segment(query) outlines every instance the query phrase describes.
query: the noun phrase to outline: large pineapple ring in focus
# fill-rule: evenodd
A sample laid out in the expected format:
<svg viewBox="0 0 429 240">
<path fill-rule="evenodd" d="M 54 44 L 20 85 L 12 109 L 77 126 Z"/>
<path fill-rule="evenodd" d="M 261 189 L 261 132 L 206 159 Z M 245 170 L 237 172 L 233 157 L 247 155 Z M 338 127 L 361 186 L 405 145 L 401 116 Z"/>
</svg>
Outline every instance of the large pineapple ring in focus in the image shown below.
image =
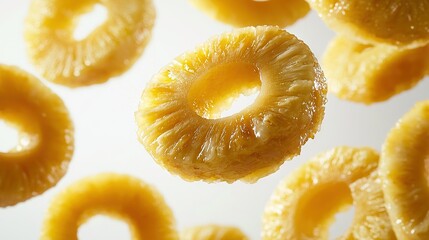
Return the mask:
<svg viewBox="0 0 429 240">
<path fill-rule="evenodd" d="M 182 231 L 180 235 L 180 239 L 185 240 L 248 240 L 248 237 L 239 229 L 235 227 L 230 226 L 208 225 L 199 226 L 188 228 Z"/>
<path fill-rule="evenodd" d="M 344 209 L 353 203 L 355 207 L 355 215 L 352 224 L 347 231 L 340 239 L 396 239 L 387 214 L 380 181 L 377 175 L 377 169 L 379 157 L 373 149 L 365 148 L 338 147 L 332 150 L 319 155 L 305 164 L 299 169 L 286 178 L 277 188 L 271 198 L 264 212 L 262 238 L 263 240 L 286 239 L 284 240 L 306 239 L 323 240 L 328 238 L 329 225 L 333 222 L 335 213 Z"/>
<path fill-rule="evenodd" d="M 388 211 L 391 218 L 395 232 L 399 239 L 429 239 L 429 191 L 428 178 L 429 154 L 429 101 L 425 101 L 417 104 L 411 111 L 404 116 L 390 132 L 383 147 L 381 159 L 380 175 L 383 181 L 383 189 Z"/>
<path fill-rule="evenodd" d="M 44 222 L 41 239 L 44 240 L 54 240 L 77 239 L 79 226 L 83 224 L 92 217 L 98 214 L 101 214 L 120 219 L 128 223 L 133 239 L 134 240 L 146 240 L 150 239 L 165 240 L 179 240 L 178 232 L 175 227 L 175 222 L 173 214 L 161 195 L 155 189 L 136 178 L 130 176 L 118 174 L 105 173 L 86 178 L 75 183 L 67 188 L 55 198 L 50 207 Z"/>
<path fill-rule="evenodd" d="M 300 153 L 301 146 L 318 131 L 324 115 L 324 105 L 326 101 L 326 83 L 322 72 L 315 58 L 308 47 L 294 36 L 277 27 L 263 26 L 239 29 L 216 37 L 194 50 L 179 57 L 155 76 L 144 91 L 136 118 L 139 129 L 139 139 L 157 162 L 173 173 L 187 180 L 222 181 L 232 182 L 240 179 L 245 181 L 252 182 L 277 170 L 282 163 Z M 228 117 L 218 118 L 216 112 L 231 103 L 231 99 L 248 90 L 260 86 L 260 93 L 255 102 L 240 112 Z"/>
<path fill-rule="evenodd" d="M 326 76 L 328 80 L 329 91 L 333 93 L 340 98 L 359 103 L 370 104 L 387 100 L 395 95 L 414 87 L 421 80 L 422 80 L 429 69 L 429 45 L 414 49 L 401 49 L 396 47 L 385 45 L 365 45 L 340 36 L 334 39 L 328 47 L 323 59 L 322 65 Z"/>
<path fill-rule="evenodd" d="M 36 78 L 15 67 L 0 65 L 0 119 L 17 127 L 20 131 L 20 143 L 16 148 L 8 152 L 0 152 L 0 207 L 11 206 L 42 193 L 56 184 L 66 172 L 73 153 L 74 146 L 73 125 L 63 101 Z"/>
<path fill-rule="evenodd" d="M 416 47 L 425 45 L 429 43 L 429 1 L 425 0 L 412 1 L 406 0 L 344 0 L 340 1 L 336 0 L 307 0 L 310 4 L 312 8 L 316 10 L 325 22 L 337 32 L 351 38 L 355 38 L 361 42 L 376 44 L 384 43 L 401 46 Z"/>
<path fill-rule="evenodd" d="M 283 28 L 294 23 L 305 16 L 310 10 L 308 3 L 304 0 L 242 0 L 190 0 L 191 3 L 212 17 L 218 20 L 237 27 L 241 27 L 263 25 L 276 25 Z"/>
<path fill-rule="evenodd" d="M 128 0 L 124 1 L 110 0 L 33 0 L 26 21 L 25 36 L 28 47 L 28 52 L 33 62 L 44 77 L 50 81 L 72 87 L 83 86 L 105 82 L 110 78 L 121 74 L 132 66 L 132 65 L 142 53 L 150 38 L 155 18 L 155 10 L 151 0 Z M 84 39 L 79 41 L 73 38 L 73 34 L 79 16 L 92 10 L 96 3 L 102 4 L 108 11 L 108 19 Z"/>
</svg>

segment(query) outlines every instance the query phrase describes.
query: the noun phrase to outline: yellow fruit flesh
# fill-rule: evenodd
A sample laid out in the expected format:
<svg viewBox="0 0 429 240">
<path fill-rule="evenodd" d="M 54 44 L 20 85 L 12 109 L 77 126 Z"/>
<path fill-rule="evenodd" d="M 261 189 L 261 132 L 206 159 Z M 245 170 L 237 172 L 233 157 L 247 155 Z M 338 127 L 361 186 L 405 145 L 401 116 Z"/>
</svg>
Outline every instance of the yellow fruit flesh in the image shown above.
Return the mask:
<svg viewBox="0 0 429 240">
<path fill-rule="evenodd" d="M 325 153 L 318 155 L 315 159 L 311 160 L 287 178 L 278 186 L 266 208 L 264 215 L 262 236 L 263 240 L 286 239 L 296 240 L 303 239 L 328 239 L 328 232 L 329 226 L 334 220 L 335 213 L 344 210 L 353 203 L 356 209 L 354 220 L 349 229 L 340 239 L 395 239 L 393 234 L 387 214 L 384 208 L 384 202 L 380 184 L 376 184 L 377 180 L 375 176 L 379 158 L 377 153 L 372 149 L 364 148 L 339 147 Z"/>
<path fill-rule="evenodd" d="M 421 240 L 429 238 L 429 186 L 427 180 L 428 176 L 426 171 L 429 152 L 429 101 L 425 101 L 417 104 L 411 111 L 404 116 L 390 132 L 384 144 L 382 153 L 380 170 L 383 182 L 383 189 L 389 213 L 391 219 L 396 233 L 399 239 L 417 239 Z"/>
<path fill-rule="evenodd" d="M 307 0 L 310 4 L 328 24 L 331 27 L 336 31 L 350 38 L 353 38 L 363 42 L 372 44 L 383 43 L 401 46 L 414 47 L 422 46 L 429 43 L 429 5 L 429 1 L 425 0 L 421 1 L 397 0 L 369 0 L 365 1 L 357 0 Z"/>
<path fill-rule="evenodd" d="M 20 137 L 30 144 L 20 144 L 10 152 L 0 152 L 0 207 L 11 206 L 42 193 L 56 184 L 66 172 L 69 163 L 72 157 L 74 147 L 73 126 L 67 110 L 62 100 L 34 77 L 15 67 L 0 65 L 0 118 L 20 130 Z"/>
<path fill-rule="evenodd" d="M 364 45 L 340 36 L 334 39 L 329 46 L 323 58 L 323 68 L 327 78 L 330 92 L 342 99 L 360 103 L 369 104 L 385 101 L 394 96 L 413 87 L 423 79 L 429 68 L 429 46 L 413 49 L 400 49 L 385 45 Z"/>
<path fill-rule="evenodd" d="M 186 229 L 181 232 L 180 240 L 248 240 L 248 237 L 239 229 L 235 227 L 228 226 L 210 225 L 205 225 L 203 226 L 198 226 Z"/>
<path fill-rule="evenodd" d="M 269 0 L 265 1 L 245 0 L 236 0 L 232 1 L 228 0 L 190 0 L 191 3 L 215 19 L 234 26 L 239 27 L 262 25 L 276 25 L 280 27 L 285 27 L 294 23 L 305 16 L 309 12 L 310 8 L 308 4 L 305 0 Z"/>
<path fill-rule="evenodd" d="M 145 240 L 149 239 L 166 240 L 178 240 L 178 234 L 175 228 L 175 222 L 173 214 L 161 196 L 156 190 L 137 179 L 129 176 L 117 174 L 100 174 L 95 176 L 81 180 L 70 186 L 57 196 L 52 203 L 47 214 L 43 227 L 41 240 L 77 240 L 77 233 L 79 226 L 83 224 L 90 218 L 98 214 L 102 214 L 122 220 L 129 224 L 133 240 Z"/>
<path fill-rule="evenodd" d="M 143 51 L 151 36 L 151 30 L 154 24 L 155 12 L 152 2 L 148 0 L 130 0 L 124 1 L 104 0 L 100 1 L 90 0 L 81 1 L 65 0 L 33 0 L 26 21 L 25 36 L 30 57 L 35 65 L 44 77 L 51 81 L 71 87 L 76 87 L 102 83 L 113 77 L 121 74 L 131 67 Z M 103 5 L 109 12 L 108 19 L 84 39 L 79 41 L 74 39 L 73 34 L 79 16 L 90 11 L 96 3 Z"/>
<path fill-rule="evenodd" d="M 232 182 L 240 179 L 252 182 L 276 170 L 286 160 L 300 153 L 301 146 L 317 132 L 324 115 L 324 106 L 326 99 L 326 86 L 324 78 L 315 58 L 306 45 L 288 33 L 276 27 L 249 27 L 218 36 L 195 50 L 182 55 L 155 76 L 144 91 L 136 118 L 139 129 L 139 139 L 159 164 L 171 172 L 179 175 L 186 180 L 223 181 Z M 230 104 L 229 99 L 245 89 L 258 88 L 260 83 L 260 93 L 254 104 L 240 112 L 226 118 L 207 119 L 201 116 L 211 117 L 215 112 Z M 217 86 L 221 91 L 209 91 Z M 197 94 L 205 95 L 205 99 Z M 220 74 L 225 78 L 219 79 Z"/>
</svg>

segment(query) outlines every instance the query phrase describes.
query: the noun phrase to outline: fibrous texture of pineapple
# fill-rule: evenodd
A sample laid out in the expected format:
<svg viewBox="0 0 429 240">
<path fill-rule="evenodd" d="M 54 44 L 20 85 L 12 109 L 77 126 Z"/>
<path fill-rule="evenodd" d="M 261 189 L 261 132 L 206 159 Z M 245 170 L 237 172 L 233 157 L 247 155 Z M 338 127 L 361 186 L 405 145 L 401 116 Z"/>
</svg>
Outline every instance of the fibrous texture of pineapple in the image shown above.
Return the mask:
<svg viewBox="0 0 429 240">
<path fill-rule="evenodd" d="M 188 0 L 195 6 L 214 18 L 225 23 L 238 27 L 261 25 L 276 25 L 280 27 L 285 27 L 294 23 L 298 20 L 306 16 L 310 9 L 308 3 L 304 0 L 268 0 L 264 1 L 246 0 Z"/>
<path fill-rule="evenodd" d="M 245 181 L 252 182 L 277 170 L 282 163 L 300 153 L 301 146 L 318 131 L 324 115 L 324 105 L 326 101 L 326 83 L 322 72 L 315 58 L 308 47 L 294 36 L 277 27 L 262 26 L 239 29 L 216 37 L 192 51 L 184 54 L 160 71 L 151 81 L 143 93 L 136 117 L 139 139 L 157 162 L 171 172 L 187 180 L 222 181 L 232 182 L 240 179 Z M 219 112 L 230 105 L 234 98 L 253 89 L 261 89 L 254 103 L 240 112 L 228 117 L 219 117 Z"/>
<path fill-rule="evenodd" d="M 33 0 L 26 21 L 25 36 L 28 47 L 28 52 L 34 64 L 45 78 L 53 82 L 72 87 L 76 87 L 102 83 L 114 76 L 119 75 L 130 68 L 143 51 L 150 38 L 155 18 L 155 10 L 151 0 L 128 0 L 124 1 L 106 0 L 84 0 L 80 1 L 70 0 Z M 95 4 L 100 4 L 108 10 L 108 18 L 104 23 L 82 40 L 77 40 L 72 36 L 77 24 L 78 17 L 92 10 Z"/>
<path fill-rule="evenodd" d="M 0 119 L 10 124 L 20 131 L 20 140 L 18 145 L 8 152 L 0 152 L 0 207 L 11 206 L 40 194 L 52 187 L 61 179 L 66 172 L 74 151 L 74 129 L 66 107 L 61 99 L 36 78 L 15 67 L 0 65 Z"/>
<path fill-rule="evenodd" d="M 178 232 L 175 227 L 175 222 L 173 214 L 161 195 L 155 189 L 136 178 L 125 175 L 109 173 L 104 173 L 98 175 L 86 178 L 75 183 L 67 188 L 55 198 L 50 207 L 44 222 L 41 239 L 44 240 L 77 240 L 77 234 L 79 226 L 83 224 L 92 217 L 99 214 L 105 215 L 125 221 L 129 226 L 133 240 L 146 240 L 150 239 L 163 240 L 179 240 Z"/>
<path fill-rule="evenodd" d="M 282 239 L 289 240 L 312 239 L 317 240 L 328 239 L 329 226 L 334 220 L 335 213 L 344 210 L 352 204 L 355 206 L 355 214 L 352 224 L 344 235 L 338 239 L 396 239 L 390 223 L 390 219 L 387 214 L 380 181 L 377 175 L 379 156 L 373 149 L 366 148 L 338 147 L 330 151 L 320 154 L 287 177 L 277 188 L 271 198 L 265 210 L 263 221 L 262 240 L 273 240 Z"/>
<path fill-rule="evenodd" d="M 248 237 L 239 229 L 235 227 L 230 226 L 210 225 L 202 225 L 204 226 L 199 226 L 188 228 L 182 231 L 180 239 L 183 240 L 248 240 Z"/>
<path fill-rule="evenodd" d="M 316 10 L 325 22 L 336 31 L 344 35 L 366 43 L 384 43 L 393 45 L 415 47 L 425 45 L 429 42 L 429 0 L 423 0 L 412 1 L 406 0 L 368 0 L 364 1 L 360 0 L 307 0 L 310 4 L 312 8 Z"/>
<path fill-rule="evenodd" d="M 425 101 L 417 104 L 413 109 L 402 118 L 390 132 L 384 144 L 381 159 L 380 175 L 383 181 L 383 189 L 388 210 L 395 232 L 399 239 L 409 239 L 418 240 L 429 239 L 429 189 L 428 185 L 429 173 L 428 169 L 429 157 L 429 101 Z"/>
<path fill-rule="evenodd" d="M 329 91 L 342 99 L 367 104 L 371 104 L 384 101 L 394 96 L 415 86 L 427 73 L 429 69 L 429 45 L 414 49 L 401 49 L 393 46 L 383 45 L 368 45 L 362 44 L 341 36 L 337 36 L 329 45 L 322 62 L 324 72 L 328 81 Z"/>
</svg>

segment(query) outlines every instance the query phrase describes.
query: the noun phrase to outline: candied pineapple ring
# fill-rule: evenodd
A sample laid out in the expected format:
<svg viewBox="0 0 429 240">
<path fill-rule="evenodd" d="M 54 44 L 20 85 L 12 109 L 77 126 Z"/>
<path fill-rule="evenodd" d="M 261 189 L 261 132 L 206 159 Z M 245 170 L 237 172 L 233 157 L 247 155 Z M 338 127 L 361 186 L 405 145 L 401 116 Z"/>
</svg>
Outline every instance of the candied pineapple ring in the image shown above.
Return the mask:
<svg viewBox="0 0 429 240">
<path fill-rule="evenodd" d="M 403 46 L 408 45 L 411 47 L 423 46 L 429 43 L 429 5 L 429 1 L 425 0 L 421 1 L 397 0 L 368 0 L 364 1 L 360 0 L 307 0 L 310 4 L 328 24 L 333 29 L 346 36 L 355 38 L 362 42 L 375 44 L 380 43 L 384 43 Z"/>
<path fill-rule="evenodd" d="M 228 226 L 210 225 L 206 225 L 202 226 L 198 226 L 186 229 L 182 231 L 180 239 L 185 240 L 248 240 L 248 237 L 239 229 L 235 227 Z"/>
<path fill-rule="evenodd" d="M 20 142 L 16 148 L 8 152 L 0 152 L 0 207 L 11 206 L 42 193 L 56 184 L 66 172 L 74 150 L 73 125 L 63 101 L 36 78 L 15 67 L 0 65 L 0 119 L 16 127 L 20 132 Z"/>
<path fill-rule="evenodd" d="M 26 21 L 25 36 L 30 57 L 43 76 L 48 80 L 71 87 L 83 86 L 105 82 L 111 77 L 119 75 L 131 67 L 143 51 L 150 38 L 155 18 L 155 10 L 151 0 L 128 0 L 124 1 L 108 0 L 33 0 Z M 77 18 L 81 15 L 91 11 L 95 4 L 102 4 L 108 11 L 108 19 L 83 40 L 74 40 L 73 33 L 77 24 Z"/>
<path fill-rule="evenodd" d="M 278 186 L 266 208 L 264 215 L 262 236 L 262 240 L 287 239 L 285 240 L 308 239 L 320 240 L 328 238 L 329 226 L 333 221 L 336 212 L 343 210 L 354 203 L 355 208 L 355 216 L 352 224 L 344 235 L 339 239 L 396 239 L 390 224 L 390 220 L 385 209 L 380 180 L 377 175 L 377 169 L 379 157 L 373 149 L 365 148 L 338 147 L 330 151 L 319 155 L 314 159 L 305 164 L 287 178 Z"/>
<path fill-rule="evenodd" d="M 79 226 L 83 224 L 92 217 L 98 214 L 101 214 L 120 219 L 128 223 L 134 240 L 145 240 L 149 239 L 166 240 L 178 240 L 178 234 L 175 228 L 175 221 L 172 212 L 165 202 L 163 198 L 155 189 L 136 178 L 126 175 L 105 173 L 83 179 L 70 186 L 57 196 L 50 207 L 44 223 L 41 240 L 50 240 L 77 239 L 77 233 Z"/>
<path fill-rule="evenodd" d="M 328 80 L 329 90 L 341 99 L 367 104 L 372 104 L 378 102 L 384 101 L 399 93 L 414 87 L 419 81 L 423 79 L 429 68 L 429 45 L 427 46 L 414 49 L 399 49 L 393 46 L 381 45 L 365 45 L 343 37 L 338 36 L 330 44 L 326 52 L 322 63 L 325 74 Z"/>
<path fill-rule="evenodd" d="M 381 159 L 380 175 L 383 181 L 383 190 L 387 206 L 388 212 L 391 218 L 395 232 L 399 239 L 429 239 L 429 187 L 428 183 L 429 149 L 429 101 L 425 101 L 417 104 L 411 111 L 404 116 L 390 132 L 384 144 Z"/>
<path fill-rule="evenodd" d="M 247 0 L 190 0 L 191 3 L 217 20 L 239 27 L 262 25 L 276 25 L 280 27 L 285 27 L 294 23 L 305 16 L 309 12 L 310 8 L 308 4 L 305 0 L 267 0 L 263 1 Z"/>
<path fill-rule="evenodd" d="M 252 182 L 275 171 L 285 161 L 300 153 L 301 146 L 318 131 L 324 115 L 324 105 L 326 101 L 326 86 L 323 74 L 315 58 L 307 46 L 294 36 L 279 28 L 265 26 L 244 28 L 218 36 L 198 48 L 179 57 L 155 76 L 144 91 L 136 118 L 139 129 L 139 139 L 157 162 L 173 173 L 187 180 L 222 181 L 232 182 L 240 179 L 245 181 Z M 255 88 L 260 88 L 260 93 L 254 103 L 240 112 L 228 117 L 218 118 L 217 111 L 232 103 L 230 99 Z"/>
</svg>

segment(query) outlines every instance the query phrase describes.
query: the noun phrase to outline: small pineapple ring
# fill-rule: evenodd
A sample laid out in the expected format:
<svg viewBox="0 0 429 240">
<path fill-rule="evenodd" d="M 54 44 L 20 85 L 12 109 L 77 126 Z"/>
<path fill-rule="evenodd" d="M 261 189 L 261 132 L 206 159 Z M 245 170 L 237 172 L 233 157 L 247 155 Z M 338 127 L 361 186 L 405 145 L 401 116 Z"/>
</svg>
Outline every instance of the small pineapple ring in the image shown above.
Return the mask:
<svg viewBox="0 0 429 240">
<path fill-rule="evenodd" d="M 355 204 L 355 216 L 352 224 L 348 230 L 340 239 L 395 239 L 385 207 L 380 181 L 377 175 L 377 169 L 379 158 L 378 153 L 369 148 L 338 147 L 330 151 L 319 155 L 305 164 L 299 169 L 286 178 L 277 188 L 273 194 L 265 210 L 263 221 L 262 240 L 283 239 L 287 240 L 304 239 L 312 239 L 317 240 L 328 239 L 329 226 L 333 221 L 336 212 L 343 210 L 351 204 Z"/>
<path fill-rule="evenodd" d="M 146 240 L 150 239 L 165 240 L 177 240 L 179 236 L 175 226 L 175 222 L 173 214 L 171 210 L 162 197 L 155 189 L 136 178 L 127 175 L 108 173 L 105 173 L 80 180 L 67 188 L 56 197 L 51 204 L 44 222 L 41 239 L 44 240 L 54 240 L 77 239 L 79 226 L 83 224 L 92 217 L 99 214 L 105 215 L 125 221 L 129 225 L 132 236 L 134 240 Z"/>
<path fill-rule="evenodd" d="M 142 53 L 150 38 L 155 18 L 155 11 L 152 0 L 128 0 L 124 1 L 110 0 L 95 1 L 91 0 L 33 0 L 25 24 L 25 36 L 29 54 L 34 64 L 45 78 L 53 82 L 71 87 L 76 87 L 102 83 L 114 76 L 120 75 L 132 66 L 132 65 Z M 108 10 L 108 19 L 83 40 L 76 40 L 73 36 L 78 16 L 90 11 L 98 3 L 102 5 Z"/>
<path fill-rule="evenodd" d="M 187 180 L 222 181 L 232 182 L 238 180 L 252 182 L 277 170 L 282 163 L 300 153 L 301 147 L 309 138 L 313 138 L 318 130 L 324 115 L 324 105 L 326 101 L 326 83 L 319 65 L 307 45 L 279 27 L 266 26 L 239 29 L 216 37 L 196 49 L 179 57 L 155 76 L 144 91 L 136 118 L 139 129 L 139 139 L 157 162 L 173 173 Z M 250 78 L 246 78 L 254 69 L 257 80 L 261 85 L 260 94 L 253 104 L 240 112 L 228 117 L 213 119 L 200 117 L 205 114 L 210 115 L 211 108 L 223 108 L 206 99 L 214 97 L 225 101 L 242 90 L 241 85 L 254 85 Z M 199 84 L 211 75 L 215 76 L 203 88 Z M 234 81 L 228 81 L 225 69 L 233 72 Z M 227 85 L 234 85 L 236 89 L 220 93 Z M 213 91 L 212 82 L 216 82 L 217 91 Z M 200 113 L 192 108 L 199 105 Z M 236 74 L 241 68 L 245 69 L 243 73 Z M 191 89 L 195 98 L 190 99 Z M 222 78 L 215 75 L 222 74 Z"/>
<path fill-rule="evenodd" d="M 280 27 L 285 27 L 294 23 L 305 16 L 310 10 L 308 3 L 304 0 L 290 0 L 286 1 L 282 0 L 255 1 L 243 0 L 236 0 L 232 1 L 228 0 L 188 0 L 194 5 L 212 17 L 218 20 L 237 27 L 264 25 L 276 25 Z"/>
<path fill-rule="evenodd" d="M 383 190 L 389 215 L 392 221 L 395 232 L 399 239 L 429 239 L 429 196 L 428 177 L 429 143 L 429 101 L 425 101 L 417 104 L 414 108 L 403 117 L 390 132 L 384 144 L 381 157 L 380 175 L 383 181 Z"/>
<path fill-rule="evenodd" d="M 0 207 L 11 206 L 42 193 L 56 184 L 66 172 L 73 153 L 74 146 L 73 125 L 63 101 L 36 78 L 17 68 L 8 66 L 0 65 L 0 118 L 17 127 L 21 132 L 21 142 L 14 150 L 4 153 L 0 151 Z"/>
<path fill-rule="evenodd" d="M 185 240 L 248 240 L 248 237 L 239 229 L 235 227 L 230 226 L 208 225 L 202 225 L 204 226 L 199 226 L 188 228 L 182 231 L 180 235 L 180 239 Z"/>
</svg>

